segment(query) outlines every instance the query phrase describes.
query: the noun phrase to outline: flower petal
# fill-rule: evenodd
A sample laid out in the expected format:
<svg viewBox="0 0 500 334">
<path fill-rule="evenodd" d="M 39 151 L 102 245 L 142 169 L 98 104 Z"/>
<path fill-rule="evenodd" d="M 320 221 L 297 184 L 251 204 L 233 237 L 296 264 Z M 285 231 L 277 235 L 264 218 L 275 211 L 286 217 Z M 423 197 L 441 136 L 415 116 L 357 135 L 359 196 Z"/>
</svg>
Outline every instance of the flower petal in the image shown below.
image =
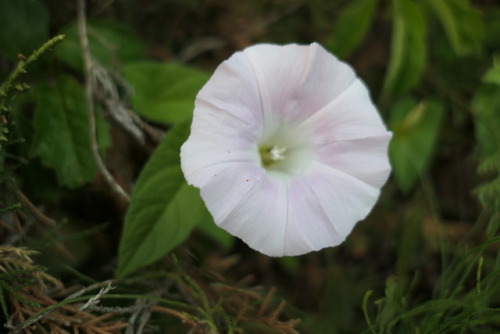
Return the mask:
<svg viewBox="0 0 500 334">
<path fill-rule="evenodd" d="M 193 177 L 197 179 L 205 178 L 202 183 L 201 190 L 201 195 L 207 207 L 217 224 L 223 221 L 234 211 L 247 201 L 250 192 L 260 183 L 262 179 L 266 179 L 267 175 L 263 169 L 252 164 L 244 163 L 226 163 L 224 164 L 219 164 L 199 170 Z"/>
<path fill-rule="evenodd" d="M 285 232 L 288 218 L 287 213 L 288 202 L 287 195 L 287 185 L 286 181 L 278 179 L 274 179 L 267 176 L 259 180 L 249 181 L 254 183 L 254 187 L 246 194 L 244 201 L 238 204 L 235 208 L 226 218 L 220 221 L 216 219 L 216 223 L 230 233 L 240 238 L 252 248 L 257 250 L 269 256 L 283 256 L 284 252 Z"/>
<path fill-rule="evenodd" d="M 371 210 L 379 195 L 379 190 L 361 182 L 349 175 L 315 162 L 313 169 L 306 175 L 298 176 L 291 181 L 289 210 L 284 255 L 297 255 L 327 247 L 335 246 L 343 242 L 358 221 L 364 218 Z"/>
<path fill-rule="evenodd" d="M 389 133 L 375 107 L 370 100 L 369 93 L 365 85 L 357 78 L 342 94 L 338 96 L 320 110 L 301 123 L 301 129 L 313 134 L 313 144 L 318 145 L 322 145 L 339 141 L 361 138 L 376 136 L 383 134 Z"/>
<path fill-rule="evenodd" d="M 333 56 L 316 43 L 306 46 L 293 44 L 282 46 L 263 44 L 254 46 L 243 50 L 254 70 L 260 94 L 264 116 L 265 125 L 269 128 L 283 120 L 289 122 L 299 122 L 315 113 L 343 92 L 355 80 L 355 75 L 351 68 Z"/>
<path fill-rule="evenodd" d="M 391 167 L 387 158 L 388 143 L 392 136 L 390 132 L 386 132 L 377 136 L 339 141 L 329 144 L 318 146 L 314 149 L 319 161 L 337 170 L 352 176 L 361 181 L 373 187 L 378 188 L 382 187 L 386 182 L 391 170 Z"/>
<path fill-rule="evenodd" d="M 286 183 L 272 178 L 261 168 L 253 165 L 240 163 L 226 163 L 203 169 L 203 173 L 207 175 L 207 181 L 201 188 L 201 195 L 216 224 L 225 229 L 232 234 L 239 237 L 251 247 L 265 254 L 272 256 L 283 256 L 284 239 L 287 217 L 287 194 Z"/>
<path fill-rule="evenodd" d="M 256 144 L 257 137 L 254 132 L 257 125 L 252 127 L 246 123 L 228 113 L 223 112 L 218 109 L 206 107 L 202 101 L 197 106 L 191 128 L 191 133 L 189 139 L 181 146 L 181 166 L 186 178 L 190 184 L 200 187 L 203 182 L 198 179 L 194 178 L 193 174 L 199 170 L 214 164 L 221 164 L 229 162 L 248 162 L 258 165 L 260 160 Z M 206 179 L 204 175 L 201 179 Z"/>
<path fill-rule="evenodd" d="M 254 127 L 261 129 L 262 121 L 262 111 L 258 88 L 253 69 L 246 56 L 241 52 L 237 52 L 219 66 L 206 84 L 197 95 L 195 110 L 199 108 L 201 106 L 213 108 L 237 118 L 249 125 L 255 130 Z M 193 115 L 196 117 L 196 110 Z"/>
<path fill-rule="evenodd" d="M 327 247 L 339 244 L 342 240 L 334 225 L 330 221 L 329 217 L 318 201 L 313 190 L 304 177 L 295 177 L 290 183 L 288 199 L 290 203 L 289 208 L 287 225 L 285 237 L 285 246 L 283 251 L 283 255 L 291 256 L 303 254 L 321 249 Z"/>
</svg>

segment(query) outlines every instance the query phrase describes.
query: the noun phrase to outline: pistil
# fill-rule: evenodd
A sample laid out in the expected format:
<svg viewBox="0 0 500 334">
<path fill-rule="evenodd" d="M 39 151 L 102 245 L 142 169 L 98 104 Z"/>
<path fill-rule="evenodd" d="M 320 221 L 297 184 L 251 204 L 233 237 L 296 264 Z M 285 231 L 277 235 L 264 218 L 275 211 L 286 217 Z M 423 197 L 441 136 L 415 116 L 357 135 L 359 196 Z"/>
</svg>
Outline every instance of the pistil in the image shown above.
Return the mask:
<svg viewBox="0 0 500 334">
<path fill-rule="evenodd" d="M 260 150 L 261 159 L 263 167 L 268 167 L 276 163 L 277 162 L 284 160 L 286 158 L 285 154 L 287 150 L 287 147 L 276 145 L 269 147 L 262 147 Z"/>
</svg>

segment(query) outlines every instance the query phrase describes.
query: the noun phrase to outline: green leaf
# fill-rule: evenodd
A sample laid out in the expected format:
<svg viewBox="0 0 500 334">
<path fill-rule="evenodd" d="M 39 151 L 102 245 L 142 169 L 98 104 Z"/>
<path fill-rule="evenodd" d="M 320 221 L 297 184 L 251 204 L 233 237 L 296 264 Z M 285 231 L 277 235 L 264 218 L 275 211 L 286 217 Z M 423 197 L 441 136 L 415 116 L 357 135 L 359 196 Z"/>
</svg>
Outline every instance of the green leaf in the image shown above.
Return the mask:
<svg viewBox="0 0 500 334">
<path fill-rule="evenodd" d="M 427 0 L 427 2 L 433 10 L 441 22 L 446 32 L 448 38 L 454 51 L 458 55 L 465 55 L 480 52 L 485 37 L 483 23 L 481 19 L 481 12 L 470 4 L 468 0 Z"/>
<path fill-rule="evenodd" d="M 32 149 L 33 154 L 39 156 L 44 165 L 55 170 L 59 183 L 72 188 L 79 187 L 92 179 L 97 169 L 91 150 L 89 135 L 89 124 L 83 87 L 75 80 L 68 76 L 61 76 L 54 86 L 42 85 L 36 87 L 34 91 L 37 99 L 37 105 L 34 120 L 34 127 L 35 131 Z M 101 142 L 109 142 L 107 131 L 100 131 Z M 103 118 L 97 117 L 96 121 L 103 122 Z M 105 129 L 101 123 L 97 128 Z"/>
<path fill-rule="evenodd" d="M 128 64 L 124 69 L 124 76 L 134 89 L 134 94 L 131 98 L 133 108 L 141 115 L 150 120 L 168 124 L 178 123 L 186 120 L 191 119 L 196 95 L 209 78 L 209 75 L 203 71 L 178 64 L 169 63 L 139 62 L 141 63 Z"/>
<path fill-rule="evenodd" d="M 406 309 L 404 302 L 405 302 L 405 290 L 404 281 L 395 276 L 389 276 L 386 281 L 385 296 L 375 302 L 378 306 L 379 311 L 377 315 L 376 323 L 376 327 L 382 328 L 386 329 L 379 333 L 392 333 L 392 327 L 396 324 L 392 320 Z"/>
<path fill-rule="evenodd" d="M 409 191 L 426 168 L 432 156 L 444 113 L 444 109 L 441 104 L 433 101 L 425 101 L 417 104 L 413 101 L 408 99 L 397 104 L 394 108 L 391 113 L 390 127 L 394 134 L 389 149 L 389 153 L 393 169 L 393 173 L 397 182 L 401 189 L 405 192 Z"/>
<path fill-rule="evenodd" d="M 472 100 L 472 106 L 474 113 L 475 133 L 478 145 L 480 156 L 485 157 L 496 154 L 500 151 L 500 96 L 500 85 L 482 84 L 475 94 Z"/>
<path fill-rule="evenodd" d="M 327 42 L 327 47 L 340 58 L 347 58 L 353 50 L 363 41 L 373 20 L 375 10 L 378 4 L 378 0 L 356 0 L 349 3 L 349 4 L 341 13 L 334 28 L 333 35 L 329 42 Z"/>
<path fill-rule="evenodd" d="M 49 36 L 49 12 L 42 2 L 35 0 L 0 0 L 0 50 L 11 58 L 16 59 L 16 55 L 20 53 L 26 55 L 30 54 L 47 40 Z"/>
<path fill-rule="evenodd" d="M 500 61 L 497 60 L 497 64 L 496 62 L 493 67 L 488 70 L 485 74 L 482 79 L 483 82 L 488 83 L 495 84 L 500 86 Z"/>
<path fill-rule="evenodd" d="M 382 93 L 382 100 L 387 101 L 394 96 L 403 95 L 418 84 L 425 66 L 427 52 L 426 45 L 426 27 L 423 12 L 420 3 L 410 0 L 393 0 L 393 33 L 389 66 L 386 75 Z"/>
<path fill-rule="evenodd" d="M 124 229 L 119 248 L 117 277 L 124 277 L 141 268 L 152 263 L 164 256 L 175 247 L 184 241 L 195 226 L 202 219 L 205 208 L 197 189 L 187 185 L 180 167 L 180 146 L 187 139 L 190 125 L 186 122 L 174 127 L 167 135 L 153 154 L 141 173 L 134 188 L 129 208 L 126 215 Z"/>
<path fill-rule="evenodd" d="M 128 27 L 112 21 L 89 21 L 87 26 L 88 30 L 89 48 L 92 55 L 98 62 L 104 66 L 114 68 L 121 66 L 124 62 L 136 61 L 144 56 L 144 47 L 141 41 L 132 30 Z M 74 22 L 60 32 L 65 35 L 65 40 L 55 50 L 56 56 L 63 62 L 74 69 L 81 71 L 83 67 L 82 53 L 77 24 Z"/>
</svg>

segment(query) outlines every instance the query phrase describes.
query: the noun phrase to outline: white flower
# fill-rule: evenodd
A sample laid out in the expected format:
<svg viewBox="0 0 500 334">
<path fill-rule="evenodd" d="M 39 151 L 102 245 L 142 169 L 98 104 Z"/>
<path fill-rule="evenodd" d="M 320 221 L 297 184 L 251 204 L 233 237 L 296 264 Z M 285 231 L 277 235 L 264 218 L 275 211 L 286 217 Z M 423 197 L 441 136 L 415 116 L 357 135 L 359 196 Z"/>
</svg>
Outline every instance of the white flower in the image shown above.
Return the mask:
<svg viewBox="0 0 500 334">
<path fill-rule="evenodd" d="M 304 46 L 293 44 L 281 46 L 266 44 L 255 45 L 235 54 L 221 64 L 197 96 L 190 136 L 181 149 L 181 166 L 188 183 L 201 189 L 201 195 L 216 224 L 244 241 L 251 247 L 270 256 L 297 255 L 340 244 L 352 230 L 356 222 L 366 217 L 378 198 L 380 189 L 386 181 L 390 172 L 387 151 L 391 133 L 387 131 L 363 84 L 348 65 L 340 61 L 317 44 Z"/>
</svg>

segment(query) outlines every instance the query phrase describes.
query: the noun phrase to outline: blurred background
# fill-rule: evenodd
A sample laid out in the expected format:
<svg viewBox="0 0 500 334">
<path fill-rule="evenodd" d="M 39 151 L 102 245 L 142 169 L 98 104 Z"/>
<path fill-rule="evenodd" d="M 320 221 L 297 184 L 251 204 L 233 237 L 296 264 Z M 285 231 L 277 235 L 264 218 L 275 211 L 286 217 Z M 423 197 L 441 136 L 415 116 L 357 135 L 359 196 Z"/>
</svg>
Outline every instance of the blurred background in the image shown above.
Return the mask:
<svg viewBox="0 0 500 334">
<path fill-rule="evenodd" d="M 500 4 L 494 0 L 269 0 L 265 1 L 197 0 L 106 0 L 100 1 L 0 0 L 0 307 L 8 332 L 58 333 L 500 333 L 500 259 L 499 255 L 500 189 Z M 198 198 L 183 197 L 176 150 L 186 136 L 196 94 L 217 66 L 234 52 L 256 43 L 310 43 L 315 41 L 352 66 L 370 89 L 372 98 L 394 136 L 389 151 L 393 172 L 370 216 L 358 224 L 343 245 L 299 257 L 271 258 L 257 253 L 215 226 Z M 174 188 L 148 183 L 153 177 L 168 178 L 178 175 Z M 161 174 L 163 166 L 176 169 L 169 175 Z"/>
</svg>

